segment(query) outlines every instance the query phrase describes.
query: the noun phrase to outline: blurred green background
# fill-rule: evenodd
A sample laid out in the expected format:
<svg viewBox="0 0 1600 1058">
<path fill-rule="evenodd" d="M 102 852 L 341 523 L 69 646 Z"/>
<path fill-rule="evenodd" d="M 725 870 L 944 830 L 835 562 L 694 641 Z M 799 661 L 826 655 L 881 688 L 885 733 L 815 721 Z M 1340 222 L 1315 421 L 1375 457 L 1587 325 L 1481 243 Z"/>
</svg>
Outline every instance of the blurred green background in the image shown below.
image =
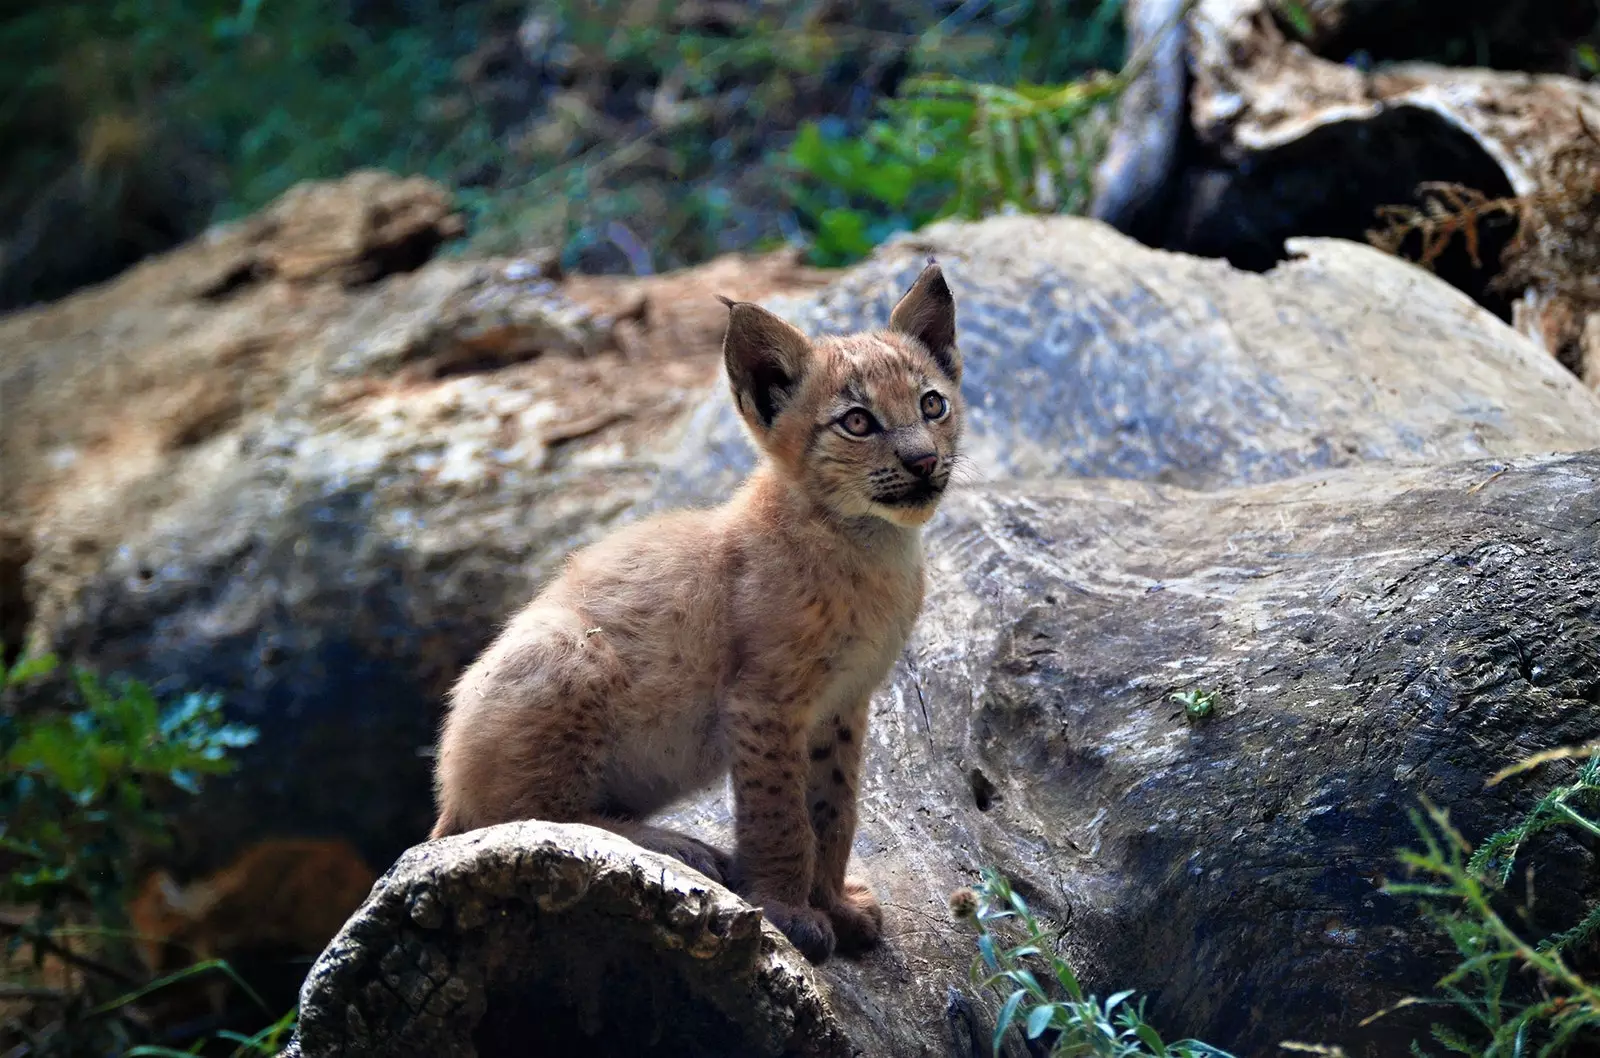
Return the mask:
<svg viewBox="0 0 1600 1058">
<path fill-rule="evenodd" d="M 120 0 L 15 7 L 0 25 L 0 140 L 10 145 L 0 184 L 0 230 L 6 231 L 0 307 L 53 298 L 220 222 L 258 209 L 301 179 L 336 177 L 363 165 L 432 176 L 454 189 L 469 217 L 471 250 L 558 247 L 567 267 L 589 271 L 667 270 L 725 251 L 803 242 L 819 264 L 848 262 L 891 233 L 945 212 L 999 208 L 1007 198 L 1061 209 L 1082 205 L 1083 183 L 1072 153 L 1040 139 L 1084 116 L 1107 92 L 1030 91 L 1029 85 L 1061 86 L 1123 61 L 1121 0 L 690 2 L 623 0 Z M 973 133 L 991 138 L 988 158 L 971 158 Z"/>
<path fill-rule="evenodd" d="M 816 264 L 847 264 L 893 233 L 951 213 L 973 215 L 1008 208 L 1079 211 L 1087 202 L 1089 169 L 1103 142 L 1125 50 L 1122 0 L 150 0 L 24 4 L 0 9 L 0 134 L 8 161 L 0 175 L 0 310 L 60 296 L 228 219 L 259 209 L 297 182 L 371 166 L 431 176 L 453 189 L 469 220 L 468 251 L 558 248 L 566 268 L 592 272 L 665 271 L 726 251 L 802 243 Z M 1441 25 L 1414 0 L 1385 0 L 1382 39 L 1346 41 L 1353 62 L 1381 59 L 1396 48 L 1407 56 L 1594 75 L 1596 36 L 1549 56 L 1521 33 L 1531 0 L 1465 0 L 1461 26 Z M 1312 0 L 1275 0 L 1285 30 L 1311 26 Z M 1573 18 L 1600 26 L 1600 6 L 1576 0 Z"/>
</svg>

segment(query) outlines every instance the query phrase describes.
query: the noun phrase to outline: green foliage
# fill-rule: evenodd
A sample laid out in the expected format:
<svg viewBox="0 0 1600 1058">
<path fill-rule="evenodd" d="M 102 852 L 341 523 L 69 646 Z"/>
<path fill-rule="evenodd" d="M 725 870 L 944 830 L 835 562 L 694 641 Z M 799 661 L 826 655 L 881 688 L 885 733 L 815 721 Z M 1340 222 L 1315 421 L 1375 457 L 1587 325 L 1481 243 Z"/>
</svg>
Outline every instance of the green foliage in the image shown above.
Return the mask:
<svg viewBox="0 0 1600 1058">
<path fill-rule="evenodd" d="M 1568 826 L 1589 834 L 1600 834 L 1593 815 L 1600 802 L 1600 759 L 1589 759 L 1570 783 L 1555 786 L 1520 822 L 1490 837 L 1475 852 L 1442 810 L 1424 801 L 1424 813 L 1412 813 L 1423 848 L 1402 852 L 1401 858 L 1415 880 L 1388 884 L 1386 891 L 1421 899 L 1424 912 L 1453 943 L 1460 962 L 1438 982 L 1439 998 L 1404 1000 L 1399 1007 L 1422 1003 L 1448 1006 L 1465 1015 L 1469 1030 L 1440 1024 L 1433 1027 L 1433 1040 L 1448 1052 L 1485 1058 L 1591 1053 L 1600 1040 L 1600 991 L 1567 963 L 1571 951 L 1600 933 L 1600 903 L 1593 907 L 1571 928 L 1533 940 L 1526 939 L 1498 907 L 1520 850 L 1532 836 L 1555 827 Z M 1429 1053 L 1414 1043 L 1413 1053 L 1422 1056 Z"/>
<path fill-rule="evenodd" d="M 148 152 L 157 130 L 165 130 L 214 162 L 225 183 L 218 215 L 224 217 L 259 208 L 301 179 L 336 177 L 363 165 L 451 178 L 495 151 L 489 124 L 471 105 L 428 107 L 460 88 L 451 59 L 468 52 L 502 4 L 405 3 L 402 19 L 359 21 L 354 0 L 117 0 L 111 3 L 73 2 L 32 6 L 0 21 L 0 54 L 14 57 L 0 67 L 0 137 L 24 147 L 15 162 L 34 179 L 46 179 L 73 161 L 91 170 Z M 105 136 L 114 127 L 125 130 L 112 144 Z"/>
<path fill-rule="evenodd" d="M 1315 36 L 1316 30 L 1315 22 L 1309 10 L 1301 0 L 1278 0 L 1272 7 L 1287 24 L 1297 37 L 1308 42 Z"/>
<path fill-rule="evenodd" d="M 1600 74 L 1600 51 L 1592 42 L 1582 41 L 1575 46 L 1573 52 L 1573 63 L 1584 76 L 1592 79 Z"/>
<path fill-rule="evenodd" d="M 1120 0 L 1000 0 L 948 18 L 931 6 L 865 2 L 845 14 L 819 17 L 820 3 L 754 5 L 729 28 L 667 28 L 655 15 L 671 5 L 602 0 L 563 0 L 550 6 L 572 69 L 586 69 L 662 102 L 622 123 L 616 114 L 594 115 L 590 98 L 541 121 L 523 142 L 539 170 L 521 187 L 471 193 L 477 246 L 504 249 L 538 231 L 544 241 L 565 242 L 569 264 L 610 239 L 618 226 L 639 237 L 659 265 L 693 261 L 751 242 L 766 244 L 797 234 L 771 225 L 770 214 L 792 212 L 819 262 L 836 263 L 857 258 L 888 235 L 936 217 L 967 176 L 944 160 L 970 154 L 949 108 L 969 108 L 974 128 L 1000 101 L 986 96 L 1010 91 L 1029 96 L 1028 82 L 1062 80 L 1119 60 L 1123 44 Z M 864 121 L 856 100 L 877 73 L 899 60 L 911 77 L 880 120 Z M 1063 119 L 1059 99 L 1025 102 L 1016 127 L 1029 131 Z M 926 129 L 916 110 L 943 109 Z"/>
<path fill-rule="evenodd" d="M 201 776 L 225 774 L 232 766 L 226 752 L 252 743 L 254 731 L 222 722 L 220 697 L 192 693 L 164 709 L 143 684 L 124 680 L 108 688 L 90 671 L 79 669 L 72 674 L 78 698 L 71 710 L 23 717 L 0 715 L 0 757 L 6 764 L 0 784 L 0 848 L 19 857 L 25 865 L 0 878 L 0 902 L 34 904 L 50 909 L 64 903 L 88 906 L 103 914 L 114 914 L 126 896 L 124 866 L 133 849 L 160 843 L 166 836 L 166 821 L 151 798 L 163 785 L 194 794 Z M 55 664 L 49 659 L 24 660 L 3 677 L 7 688 L 49 675 Z"/>
<path fill-rule="evenodd" d="M 301 179 L 335 177 L 363 165 L 433 176 L 458 191 L 475 249 L 500 253 L 532 245 L 560 246 L 567 267 L 648 270 L 694 263 L 720 252 L 809 238 L 821 260 L 853 260 L 888 233 L 941 216 L 1017 208 L 1079 208 L 1096 137 L 1083 120 L 1112 78 L 1077 79 L 1121 61 L 1121 0 L 997 0 L 959 8 L 869 0 L 843 11 L 824 1 L 683 6 L 659 0 L 402 0 L 401 4 L 311 0 L 69 0 L 0 16 L 0 139 L 12 146 L 0 188 L 0 219 L 30 218 L 28 246 L 59 243 L 49 218 L 67 208 L 113 244 L 157 249 L 204 219 L 224 219 L 259 208 Z M 898 85 L 897 97 L 875 114 L 871 100 Z M 892 157 L 894 171 L 875 181 L 870 170 Z M 526 19 L 520 46 L 510 33 Z"/>
<path fill-rule="evenodd" d="M 234 1044 L 234 1048 L 224 1053 L 230 1058 L 273 1058 L 286 1047 L 297 1023 L 298 1010 L 291 1010 L 270 1025 L 251 1035 L 224 1030 L 217 1032 L 211 1041 Z M 187 1050 L 148 1044 L 135 1046 L 125 1051 L 122 1058 L 192 1058 L 208 1040 L 202 1040 Z"/>
<path fill-rule="evenodd" d="M 1093 167 L 1103 148 L 1104 123 L 1086 121 L 1113 102 L 1125 84 L 1120 77 L 1098 74 L 1061 86 L 983 84 L 945 76 L 910 79 L 899 96 L 881 104 L 886 115 L 855 136 L 829 123 L 808 123 L 799 130 L 785 160 L 797 176 L 791 196 L 815 232 L 811 256 L 819 264 L 843 264 L 859 258 L 889 234 L 948 216 L 973 218 L 1011 208 L 1032 212 L 1080 212 L 1088 205 Z"/>
<path fill-rule="evenodd" d="M 1055 940 L 1005 878 L 993 869 L 985 869 L 975 890 L 959 892 L 952 900 L 952 910 L 976 923 L 978 952 L 970 972 L 975 985 L 1003 997 L 992 1043 L 997 1056 L 1013 1027 L 1031 1040 L 1046 1039 L 1054 1057 L 1103 1056 L 1107 1058 L 1230 1058 L 1225 1052 L 1193 1039 L 1167 1043 L 1144 1017 L 1143 1000 L 1132 1004 L 1133 991 L 1121 991 L 1102 1000 L 1085 992 L 1068 962 L 1058 954 L 1045 954 Z M 1034 968 L 1045 974 L 1043 982 Z"/>
<path fill-rule="evenodd" d="M 143 972 L 132 953 L 126 911 L 134 857 L 171 839 L 165 811 L 171 798 L 195 794 L 204 777 L 227 774 L 233 765 L 229 752 L 254 742 L 254 730 L 223 722 L 220 700 L 215 695 L 189 694 L 164 707 L 143 684 L 129 680 L 104 682 L 86 669 L 71 672 L 71 693 L 55 707 L 0 712 L 0 905 L 13 909 L 0 922 L 7 970 L 40 970 L 49 955 L 81 971 L 81 988 L 37 987 L 38 999 L 61 1017 L 38 1024 L 8 1023 L 29 1039 L 30 1055 L 100 1053 L 126 1046 L 142 1031 L 131 1013 L 141 1000 L 175 982 L 205 973 L 234 974 L 220 961 L 201 963 L 156 981 L 142 981 Z M 56 661 L 43 656 L 0 668 L 0 689 L 11 693 L 54 674 Z"/>
</svg>

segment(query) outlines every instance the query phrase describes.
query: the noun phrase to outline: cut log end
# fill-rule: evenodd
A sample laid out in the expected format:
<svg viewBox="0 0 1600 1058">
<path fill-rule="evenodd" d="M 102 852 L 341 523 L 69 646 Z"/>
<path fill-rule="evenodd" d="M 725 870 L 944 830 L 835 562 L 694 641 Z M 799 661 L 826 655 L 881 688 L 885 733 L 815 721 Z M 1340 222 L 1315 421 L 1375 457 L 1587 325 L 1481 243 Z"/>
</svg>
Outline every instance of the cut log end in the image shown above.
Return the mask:
<svg viewBox="0 0 1600 1058">
<path fill-rule="evenodd" d="M 848 1056 L 850 1049 L 811 968 L 754 907 L 677 861 L 646 851 L 610 833 L 586 826 L 529 822 L 502 825 L 418 846 L 400 859 L 314 965 L 301 994 L 301 1023 L 288 1053 L 296 1058 L 409 1054 L 492 1057 L 530 1052 L 596 1055 Z"/>
</svg>

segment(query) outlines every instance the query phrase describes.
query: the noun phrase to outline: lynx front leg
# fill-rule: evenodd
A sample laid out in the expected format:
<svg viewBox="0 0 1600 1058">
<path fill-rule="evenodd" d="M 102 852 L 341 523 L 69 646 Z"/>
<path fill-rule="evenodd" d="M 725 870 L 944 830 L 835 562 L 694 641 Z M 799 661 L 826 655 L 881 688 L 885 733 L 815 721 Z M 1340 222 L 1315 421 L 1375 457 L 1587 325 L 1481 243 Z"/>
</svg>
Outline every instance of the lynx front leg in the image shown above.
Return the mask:
<svg viewBox="0 0 1600 1058">
<path fill-rule="evenodd" d="M 836 940 L 829 916 L 808 904 L 816 862 L 815 842 L 806 817 L 806 744 L 804 730 L 781 716 L 783 709 L 762 704 L 732 710 L 732 776 L 734 788 L 738 863 L 736 870 L 748 898 L 762 907 L 766 915 L 810 961 L 821 963 L 831 954 Z"/>
<path fill-rule="evenodd" d="M 857 797 L 869 706 L 866 700 L 818 725 L 810 739 L 807 802 L 817 843 L 817 866 L 810 897 L 812 905 L 826 911 L 831 919 L 841 952 L 860 951 L 877 945 L 882 933 L 882 908 L 866 883 L 845 875 L 857 824 Z"/>
</svg>

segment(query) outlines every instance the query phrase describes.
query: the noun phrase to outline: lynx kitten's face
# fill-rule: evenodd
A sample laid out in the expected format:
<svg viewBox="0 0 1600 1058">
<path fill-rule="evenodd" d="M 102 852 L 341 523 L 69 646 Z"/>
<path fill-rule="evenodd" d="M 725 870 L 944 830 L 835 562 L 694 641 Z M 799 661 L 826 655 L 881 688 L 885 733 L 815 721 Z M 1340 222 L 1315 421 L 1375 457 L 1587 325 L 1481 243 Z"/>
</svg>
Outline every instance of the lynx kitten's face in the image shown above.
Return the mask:
<svg viewBox="0 0 1600 1058">
<path fill-rule="evenodd" d="M 890 332 L 817 342 L 819 384 L 800 472 L 807 487 L 829 507 L 846 516 L 872 515 L 910 528 L 928 521 L 950 480 L 965 413 L 958 388 L 918 343 Z"/>
<path fill-rule="evenodd" d="M 931 262 L 893 309 L 888 329 L 813 341 L 781 319 L 753 304 L 732 302 L 723 352 L 736 406 L 756 440 L 780 468 L 822 506 L 848 518 L 876 517 L 910 529 L 929 520 L 952 475 L 966 411 L 959 390 L 963 362 L 956 346 L 954 300 L 939 267 Z"/>
</svg>

